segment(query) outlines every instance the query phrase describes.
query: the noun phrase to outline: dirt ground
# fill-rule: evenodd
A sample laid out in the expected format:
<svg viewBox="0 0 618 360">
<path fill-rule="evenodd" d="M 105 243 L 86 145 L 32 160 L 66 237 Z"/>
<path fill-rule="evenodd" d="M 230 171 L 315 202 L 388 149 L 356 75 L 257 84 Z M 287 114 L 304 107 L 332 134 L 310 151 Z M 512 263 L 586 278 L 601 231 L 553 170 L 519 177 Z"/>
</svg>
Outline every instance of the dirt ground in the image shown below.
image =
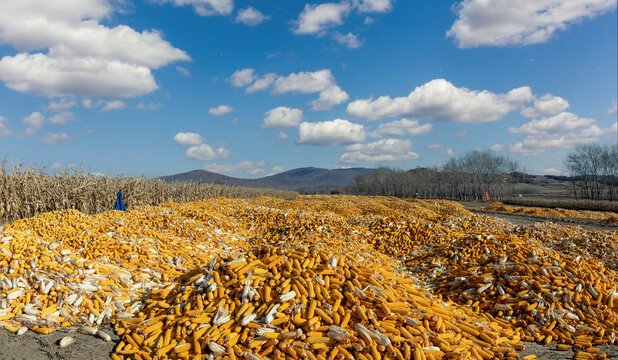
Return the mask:
<svg viewBox="0 0 618 360">
<path fill-rule="evenodd" d="M 110 326 L 101 327 L 101 329 L 112 336 L 112 341 L 107 342 L 97 337 L 80 333 L 74 329 L 61 329 L 49 335 L 42 335 L 29 331 L 21 337 L 3 329 L 0 329 L 0 359 L 7 360 L 46 360 L 50 359 L 77 360 L 100 360 L 109 359 L 112 352 L 119 341 L 118 337 Z M 66 336 L 71 336 L 75 338 L 75 342 L 71 345 L 61 348 L 58 344 L 60 340 Z"/>
</svg>

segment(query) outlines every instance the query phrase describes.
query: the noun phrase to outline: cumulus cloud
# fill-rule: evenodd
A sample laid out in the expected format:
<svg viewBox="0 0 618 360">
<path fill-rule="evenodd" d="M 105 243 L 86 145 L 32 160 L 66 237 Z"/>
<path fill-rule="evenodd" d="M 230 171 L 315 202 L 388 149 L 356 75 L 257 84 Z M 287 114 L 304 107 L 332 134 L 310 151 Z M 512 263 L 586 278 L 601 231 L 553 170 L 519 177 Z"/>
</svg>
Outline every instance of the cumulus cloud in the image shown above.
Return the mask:
<svg viewBox="0 0 618 360">
<path fill-rule="evenodd" d="M 339 162 L 343 164 L 377 164 L 389 162 L 413 160 L 420 158 L 418 154 L 411 151 L 412 147 L 412 143 L 408 140 L 390 139 L 383 139 L 375 142 L 364 144 L 355 144 L 345 147 L 346 152 L 340 157 Z"/>
<path fill-rule="evenodd" d="M 611 129 L 603 129 L 596 125 L 594 119 L 581 118 L 574 114 L 566 112 L 554 116 L 533 120 L 525 124 L 518 128 L 513 127 L 509 128 L 509 133 L 522 134 L 526 135 L 523 141 L 509 145 L 509 151 L 522 156 L 535 156 L 540 155 L 547 151 L 572 148 L 577 145 L 598 142 L 601 135 L 608 133 Z"/>
<path fill-rule="evenodd" d="M 234 7 L 233 0 L 151 0 L 159 3 L 171 3 L 175 6 L 184 6 L 188 5 L 192 6 L 194 10 L 198 15 L 203 16 L 228 15 L 232 13 Z"/>
<path fill-rule="evenodd" d="M 444 147 L 444 144 L 440 143 L 432 143 L 427 146 L 427 149 L 439 149 Z"/>
<path fill-rule="evenodd" d="M 264 90 L 268 88 L 275 80 L 278 76 L 274 73 L 266 73 L 268 74 L 264 74 L 261 78 L 255 80 L 251 85 L 246 88 L 246 93 L 251 93 Z"/>
<path fill-rule="evenodd" d="M 207 160 L 212 160 L 220 158 L 227 158 L 229 155 L 229 150 L 225 149 L 224 145 L 215 145 L 214 147 L 204 143 L 202 144 L 196 145 L 189 147 L 186 151 L 186 156 L 191 159 L 204 161 Z"/>
<path fill-rule="evenodd" d="M 446 152 L 445 152 L 447 156 L 454 156 L 456 155 L 455 151 L 451 148 L 446 149 Z"/>
<path fill-rule="evenodd" d="M 370 13 L 373 12 L 381 13 L 391 11 L 392 7 L 391 0 L 354 0 L 353 4 L 356 9 L 360 12 Z"/>
<path fill-rule="evenodd" d="M 83 99 L 81 103 L 82 103 L 82 106 L 86 109 L 90 109 L 94 107 L 95 106 L 92 101 L 91 99 L 85 98 L 87 99 Z"/>
<path fill-rule="evenodd" d="M 269 18 L 263 14 L 258 10 L 250 6 L 246 8 L 239 10 L 235 21 L 238 23 L 242 23 L 249 26 L 255 26 L 263 22 Z"/>
<path fill-rule="evenodd" d="M 8 121 L 5 117 L 1 116 L 0 117 L 0 136 L 12 136 L 13 134 L 8 125 Z"/>
<path fill-rule="evenodd" d="M 118 110 L 123 109 L 128 105 L 122 101 L 118 100 L 113 100 L 115 101 L 110 101 L 105 104 L 101 111 L 104 112 L 112 110 Z"/>
<path fill-rule="evenodd" d="M 129 98 L 152 92 L 158 88 L 151 71 L 148 67 L 100 58 L 84 57 L 80 58 L 56 57 L 40 53 L 32 54 L 20 53 L 14 56 L 6 56 L 0 59 L 0 80 L 4 81 L 7 87 L 18 92 L 39 94 L 47 96 L 64 96 L 74 94 L 106 98 Z"/>
<path fill-rule="evenodd" d="M 607 110 L 607 114 L 611 116 L 614 116 L 618 114 L 618 104 L 615 100 L 613 103 L 613 106 Z"/>
<path fill-rule="evenodd" d="M 71 108 L 77 105 L 76 101 L 67 98 L 63 98 L 58 101 L 51 101 L 47 107 L 47 110 L 53 111 L 57 111 L 66 110 Z"/>
<path fill-rule="evenodd" d="M 468 48 L 480 46 L 504 46 L 520 44 L 524 45 L 547 42 L 557 31 L 567 29 L 570 25 L 581 21 L 586 18 L 593 18 L 616 8 L 616 0 L 526 0 L 522 1 L 500 0 L 464 0 L 454 7 L 458 18 L 447 33 L 448 37 L 453 37 L 460 48 Z"/>
<path fill-rule="evenodd" d="M 44 115 L 39 112 L 34 112 L 22 120 L 22 122 L 26 127 L 25 134 L 30 136 L 37 132 L 43 125 L 46 119 Z"/>
<path fill-rule="evenodd" d="M 219 116 L 220 116 L 224 115 L 233 111 L 233 107 L 226 105 L 220 105 L 217 107 L 209 109 L 208 113 L 212 115 Z"/>
<path fill-rule="evenodd" d="M 293 92 L 306 94 L 318 92 L 325 90 L 335 84 L 335 80 L 328 68 L 313 72 L 302 72 L 289 74 L 288 76 L 281 76 L 275 81 L 274 86 L 273 93 L 278 94 Z"/>
<path fill-rule="evenodd" d="M 510 133 L 519 133 L 531 135 L 536 135 L 542 133 L 560 133 L 583 127 L 591 126 L 595 123 L 595 119 L 585 118 L 581 118 L 572 113 L 567 112 L 563 112 L 554 116 L 541 118 L 542 119 L 533 120 L 525 124 L 518 128 L 512 127 L 508 128 Z"/>
<path fill-rule="evenodd" d="M 319 92 L 319 98 L 311 102 L 311 110 L 317 111 L 324 110 L 330 110 L 334 106 L 340 104 L 349 100 L 349 95 L 338 86 L 337 85 L 333 85 Z"/>
<path fill-rule="evenodd" d="M 557 114 L 565 110 L 570 107 L 570 105 L 567 100 L 557 96 L 553 96 L 552 94 L 547 94 L 534 101 L 533 106 L 522 109 L 521 115 L 528 118 L 535 118 L 545 116 L 552 116 Z"/>
<path fill-rule="evenodd" d="M 271 170 L 267 176 L 269 176 L 277 174 L 282 172 L 286 169 L 282 166 L 274 166 Z"/>
<path fill-rule="evenodd" d="M 308 4 L 306 4 L 298 19 L 295 23 L 296 27 L 292 30 L 295 34 L 317 34 L 319 35 L 329 28 L 341 25 L 351 9 L 350 5 L 346 2 L 340 3 Z"/>
<path fill-rule="evenodd" d="M 529 87 L 514 88 L 505 94 L 496 94 L 486 90 L 480 91 L 456 87 L 451 83 L 443 79 L 435 79 L 416 88 L 406 97 L 391 98 L 390 96 L 382 96 L 375 99 L 356 100 L 349 104 L 346 111 L 349 117 L 361 120 L 372 121 L 385 117 L 399 117 L 434 118 L 448 121 L 477 124 L 496 121 L 513 111 L 532 101 L 532 93 Z"/>
<path fill-rule="evenodd" d="M 347 120 L 340 119 L 336 119 L 331 121 L 317 122 L 314 123 L 306 122 L 301 123 L 299 129 L 299 137 L 296 143 L 299 144 L 316 145 L 331 146 L 352 144 L 364 141 L 366 136 L 363 125 L 355 124 Z"/>
<path fill-rule="evenodd" d="M 191 146 L 203 144 L 204 140 L 200 134 L 196 133 L 192 133 L 178 132 L 173 138 L 173 139 L 178 145 L 183 146 Z"/>
<path fill-rule="evenodd" d="M 502 144 L 495 144 L 491 146 L 490 145 L 489 150 L 496 152 L 502 151 L 504 149 L 504 145 Z"/>
<path fill-rule="evenodd" d="M 44 135 L 39 139 L 39 140 L 44 143 L 49 144 L 55 144 L 62 141 L 70 141 L 75 140 L 75 137 L 69 135 L 65 133 L 48 133 Z"/>
<path fill-rule="evenodd" d="M 542 174 L 545 175 L 562 175 L 562 171 L 558 169 L 550 167 L 551 168 L 547 168 L 543 170 L 542 169 Z"/>
<path fill-rule="evenodd" d="M 355 0 L 353 1 L 342 1 L 338 3 L 333 2 L 320 4 L 306 4 L 303 10 L 299 15 L 298 19 L 293 22 L 295 26 L 292 31 L 297 34 L 311 34 L 321 36 L 325 34 L 328 29 L 342 25 L 345 20 L 354 9 L 360 14 L 367 13 L 384 13 L 392 10 L 391 0 Z M 367 17 L 364 22 L 367 23 Z"/>
<path fill-rule="evenodd" d="M 409 135 L 414 136 L 425 134 L 431 132 L 433 129 L 433 125 L 429 123 L 421 125 L 418 120 L 402 119 L 401 120 L 383 124 L 380 124 L 377 129 L 369 134 L 370 136 L 378 138 L 394 136 L 397 137 Z"/>
<path fill-rule="evenodd" d="M 155 69 L 175 61 L 190 59 L 186 52 L 176 48 L 164 40 L 160 32 L 156 30 L 138 32 L 127 26 L 108 27 L 101 24 L 101 20 L 112 15 L 116 9 L 109 0 L 84 0 L 77 3 L 65 0 L 50 0 L 43 3 L 34 1 L 8 0 L 3 2 L 3 10 L 0 14 L 0 43 L 9 44 L 21 52 L 13 56 L 5 56 L 0 61 L 0 79 L 10 88 L 17 91 L 34 93 L 50 96 L 64 96 L 74 94 L 112 98 L 124 98 L 142 95 L 158 88 L 150 69 Z"/>
<path fill-rule="evenodd" d="M 358 39 L 356 35 L 350 32 L 346 34 L 340 33 L 341 32 L 336 32 L 333 34 L 333 38 L 339 43 L 344 45 L 349 48 L 354 49 L 359 48 L 362 44 Z"/>
<path fill-rule="evenodd" d="M 190 76 L 190 72 L 187 68 L 180 66 L 176 66 L 175 70 L 186 77 L 188 77 Z"/>
<path fill-rule="evenodd" d="M 75 114 L 71 112 L 67 111 L 66 111 L 59 113 L 52 116 L 48 119 L 50 123 L 55 124 L 65 124 L 68 122 L 77 120 L 77 118 Z"/>
<path fill-rule="evenodd" d="M 276 108 L 272 109 L 265 113 L 264 121 L 262 125 L 264 128 L 279 129 L 285 129 L 289 128 L 298 127 L 301 122 L 303 118 L 303 113 L 301 109 L 296 108 L 292 108 L 281 106 Z"/>
<path fill-rule="evenodd" d="M 255 80 L 254 69 L 250 68 L 246 68 L 244 69 L 238 70 L 233 73 L 230 78 L 230 81 L 234 87 L 243 87 L 248 85 Z"/>
<path fill-rule="evenodd" d="M 277 137 L 278 140 L 287 140 L 289 137 L 285 132 L 281 131 L 280 131 Z"/>
<path fill-rule="evenodd" d="M 244 161 L 234 164 L 220 163 L 216 163 L 205 165 L 202 169 L 218 173 L 231 173 L 236 171 L 241 170 L 248 175 L 253 176 L 264 174 L 267 163 L 263 161 L 252 162 L 250 161 Z"/>
</svg>

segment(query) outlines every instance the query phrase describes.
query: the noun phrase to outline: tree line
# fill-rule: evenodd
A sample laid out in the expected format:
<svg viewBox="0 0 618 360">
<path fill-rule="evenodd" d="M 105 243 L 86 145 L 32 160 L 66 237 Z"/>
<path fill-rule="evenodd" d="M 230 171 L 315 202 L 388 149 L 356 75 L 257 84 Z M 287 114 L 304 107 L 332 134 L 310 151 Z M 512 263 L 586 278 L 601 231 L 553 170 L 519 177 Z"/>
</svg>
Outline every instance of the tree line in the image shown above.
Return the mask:
<svg viewBox="0 0 618 360">
<path fill-rule="evenodd" d="M 456 158 L 452 158 L 442 165 L 408 170 L 395 169 L 383 167 L 358 175 L 352 184 L 342 189 L 344 193 L 355 194 L 402 197 L 442 198 L 460 200 L 484 200 L 486 192 L 495 200 L 517 197 L 515 184 L 529 182 L 532 177 L 524 172 L 518 162 L 506 156 L 499 155 L 489 150 L 474 150 Z M 564 166 L 569 176 L 552 176 L 552 178 L 568 181 L 571 194 L 574 199 L 613 200 L 618 199 L 618 153 L 616 145 L 608 146 L 597 144 L 578 145 L 564 160 Z"/>
<path fill-rule="evenodd" d="M 457 158 L 452 158 L 441 166 L 435 166 L 427 168 L 418 168 L 410 170 L 401 170 L 382 167 L 370 172 L 359 174 L 351 184 L 344 191 L 348 193 L 371 195 L 406 197 L 442 198 L 464 200 L 476 200 L 485 199 L 486 191 L 494 198 L 504 198 L 513 196 L 515 179 L 522 173 L 518 172 L 519 166 L 517 162 L 505 156 L 498 155 L 489 150 L 480 151 L 475 150 Z"/>
</svg>

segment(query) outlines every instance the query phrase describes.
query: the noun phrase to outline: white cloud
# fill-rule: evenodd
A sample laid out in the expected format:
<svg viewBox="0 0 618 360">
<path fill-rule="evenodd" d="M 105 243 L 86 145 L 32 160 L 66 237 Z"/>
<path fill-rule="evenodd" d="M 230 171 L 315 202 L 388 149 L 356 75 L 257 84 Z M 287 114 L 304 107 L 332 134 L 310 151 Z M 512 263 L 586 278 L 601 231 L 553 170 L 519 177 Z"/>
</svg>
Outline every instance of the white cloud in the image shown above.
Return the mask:
<svg viewBox="0 0 618 360">
<path fill-rule="evenodd" d="M 366 136 L 363 126 L 359 124 L 355 124 L 343 119 L 336 119 L 332 121 L 317 122 L 313 123 L 305 122 L 301 123 L 299 129 L 299 136 L 297 144 L 320 145 L 329 146 L 344 145 L 358 143 L 364 141 Z"/>
<path fill-rule="evenodd" d="M 614 116 L 618 114 L 618 103 L 615 101 L 613 101 L 613 106 L 607 110 L 607 114 L 611 116 L 613 115 Z"/>
<path fill-rule="evenodd" d="M 26 127 L 25 134 L 29 136 L 37 132 L 43 125 L 46 119 L 44 115 L 39 112 L 34 112 L 22 120 L 22 122 Z"/>
<path fill-rule="evenodd" d="M 335 80 L 328 68 L 313 72 L 303 72 L 288 74 L 290 75 L 280 77 L 275 81 L 274 86 L 273 93 L 278 94 L 293 92 L 306 94 L 320 92 L 334 85 L 335 85 Z"/>
<path fill-rule="evenodd" d="M 171 3 L 177 6 L 182 6 L 191 5 L 196 13 L 201 16 L 228 15 L 232 13 L 234 7 L 233 0 L 151 0 L 159 3 Z"/>
<path fill-rule="evenodd" d="M 231 106 L 225 105 L 219 105 L 218 107 L 209 109 L 208 113 L 212 115 L 219 116 L 221 116 L 229 113 L 233 111 L 233 109 Z"/>
<path fill-rule="evenodd" d="M 586 18 L 593 18 L 616 8 L 616 0 L 524 0 L 520 1 L 504 0 L 464 0 L 454 7 L 458 17 L 446 35 L 453 37 L 461 48 L 468 48 L 480 46 L 503 46 L 521 44 L 525 45 L 546 42 L 559 30 L 566 30 L 571 24 L 579 22 Z"/>
<path fill-rule="evenodd" d="M 356 35 L 350 32 L 349 33 L 345 34 L 338 32 L 333 33 L 333 38 L 339 43 L 344 45 L 349 48 L 354 49 L 359 48 L 362 44 L 358 39 Z"/>
<path fill-rule="evenodd" d="M 277 174 L 282 172 L 286 169 L 282 166 L 274 166 L 267 176 L 269 176 Z"/>
<path fill-rule="evenodd" d="M 571 106 L 568 101 L 560 97 L 551 95 L 552 94 L 547 94 L 534 101 L 533 106 L 522 109 L 521 115 L 528 118 L 534 118 L 544 116 L 552 116 L 557 114 L 565 110 Z"/>
<path fill-rule="evenodd" d="M 278 76 L 274 73 L 266 73 L 268 74 L 264 74 L 261 78 L 255 80 L 246 90 L 247 93 L 252 93 L 257 91 L 261 91 L 266 89 L 274 82 L 277 77 Z"/>
<path fill-rule="evenodd" d="M 311 102 L 312 105 L 311 110 L 317 111 L 324 110 L 330 110 L 334 106 L 340 104 L 349 100 L 349 95 L 338 86 L 332 85 L 319 93 L 319 98 Z"/>
<path fill-rule="evenodd" d="M 272 109 L 265 113 L 264 121 L 262 127 L 266 128 L 277 129 L 285 129 L 289 128 L 298 127 L 301 122 L 303 118 L 303 113 L 301 109 L 296 108 L 292 108 L 281 106 L 276 108 Z"/>
<path fill-rule="evenodd" d="M 99 58 L 86 57 L 76 58 L 52 57 L 42 53 L 31 54 L 21 53 L 14 56 L 6 56 L 0 59 L 0 80 L 4 81 L 7 87 L 16 91 L 41 94 L 47 96 L 64 96 L 74 94 L 107 98 L 127 98 L 142 95 L 156 90 L 158 87 L 151 72 L 148 67 Z"/>
<path fill-rule="evenodd" d="M 263 22 L 269 18 L 263 14 L 258 10 L 250 6 L 249 7 L 239 10 L 235 22 L 242 23 L 249 26 L 254 26 L 259 24 Z"/>
<path fill-rule="evenodd" d="M 191 146 L 203 144 L 204 140 L 200 134 L 196 133 L 190 133 L 178 132 L 173 138 L 173 139 L 178 145 L 183 146 Z"/>
<path fill-rule="evenodd" d="M 354 6 L 358 11 L 363 12 L 375 12 L 382 13 L 387 12 L 392 10 L 391 0 L 354 0 Z"/>
<path fill-rule="evenodd" d="M 47 107 L 47 110 L 54 111 L 66 110 L 71 108 L 77 105 L 76 101 L 65 98 L 63 98 L 58 101 L 51 101 Z"/>
<path fill-rule="evenodd" d="M 289 137 L 285 132 L 281 131 L 280 131 L 277 137 L 278 140 L 287 140 Z"/>
<path fill-rule="evenodd" d="M 375 21 L 375 19 L 371 17 L 367 16 L 367 18 L 366 16 L 363 22 L 364 25 L 370 25 L 374 23 Z"/>
<path fill-rule="evenodd" d="M 70 141 L 75 140 L 75 137 L 69 135 L 65 133 L 47 133 L 40 138 L 40 141 L 47 144 L 55 144 L 62 141 Z"/>
<path fill-rule="evenodd" d="M 375 142 L 364 144 L 356 144 L 345 147 L 346 152 L 340 157 L 339 162 L 343 164 L 377 164 L 389 162 L 413 160 L 420 158 L 418 154 L 411 151 L 412 147 L 412 143 L 408 140 L 390 139 L 383 139 Z"/>
<path fill-rule="evenodd" d="M 242 161 L 242 162 L 235 164 L 216 163 L 205 165 L 202 169 L 218 173 L 231 173 L 236 171 L 241 170 L 248 175 L 253 176 L 264 174 L 267 163 L 263 161 L 252 162 L 250 161 Z"/>
<path fill-rule="evenodd" d="M 451 148 L 446 149 L 446 152 L 445 152 L 447 156 L 454 156 L 456 155 L 455 151 Z"/>
<path fill-rule="evenodd" d="M 8 121 L 5 117 L 1 116 L 0 117 L 0 137 L 3 136 L 12 136 L 13 134 L 8 125 Z"/>
<path fill-rule="evenodd" d="M 110 101 L 105 104 L 101 111 L 104 112 L 112 110 L 119 110 L 123 109 L 128 105 L 122 101 L 118 100 L 113 100 L 115 101 Z"/>
<path fill-rule="evenodd" d="M 191 159 L 200 160 L 213 160 L 219 158 L 227 158 L 229 155 L 229 150 L 225 149 L 223 145 L 216 145 L 213 147 L 207 144 L 202 144 L 198 145 L 192 146 L 186 150 L 186 156 Z"/>
<path fill-rule="evenodd" d="M 50 123 L 55 124 L 65 124 L 68 122 L 77 120 L 76 116 L 73 112 L 65 111 L 54 115 L 48 119 Z"/>
<path fill-rule="evenodd" d="M 496 152 L 502 151 L 504 149 L 504 145 L 502 144 L 495 144 L 491 146 L 490 145 L 489 150 Z"/>
<path fill-rule="evenodd" d="M 136 109 L 156 110 L 157 110 L 163 107 L 163 104 L 159 103 L 152 102 L 148 103 L 145 103 L 141 101 L 137 104 Z"/>
<path fill-rule="evenodd" d="M 83 99 L 82 102 L 81 101 L 83 107 L 87 109 L 90 109 L 94 107 L 94 105 L 91 99 L 85 98 L 87 99 Z"/>
<path fill-rule="evenodd" d="M 409 135 L 414 136 L 425 134 L 431 132 L 433 129 L 433 125 L 429 123 L 421 125 L 417 120 L 401 119 L 401 120 L 390 122 L 391 123 L 380 124 L 377 129 L 369 134 L 370 136 L 378 138 L 393 136 L 397 137 Z"/>
<path fill-rule="evenodd" d="M 439 149 L 444 147 L 444 144 L 440 143 L 432 143 L 427 146 L 427 149 Z"/>
<path fill-rule="evenodd" d="M 611 132 L 612 128 L 603 129 L 596 125 L 594 119 L 580 118 L 576 115 L 568 112 L 564 112 L 554 116 L 533 120 L 517 128 L 510 127 L 508 132 L 515 133 L 525 134 L 526 136 L 523 141 L 509 145 L 509 151 L 524 156 L 535 156 L 540 155 L 547 151 L 572 148 L 577 145 L 598 142 L 600 136 Z"/>
<path fill-rule="evenodd" d="M 548 133 L 546 134 L 564 132 L 579 128 L 593 125 L 596 121 L 594 119 L 586 118 L 581 118 L 572 113 L 567 112 L 563 112 L 554 116 L 533 120 L 525 124 L 518 128 L 510 127 L 508 131 L 511 133 L 519 133 L 531 135 L 536 135 L 542 133 Z"/>
<path fill-rule="evenodd" d="M 153 91 L 158 87 L 150 70 L 155 69 L 175 61 L 191 59 L 185 52 L 174 47 L 156 30 L 138 32 L 123 24 L 112 28 L 102 25 L 100 21 L 111 16 L 116 9 L 108 0 L 85 0 L 78 3 L 62 0 L 50 0 L 43 3 L 38 1 L 4 0 L 0 14 L 0 43 L 9 44 L 21 52 L 13 56 L 5 56 L 0 61 L 0 79 L 11 89 L 22 92 L 28 92 L 51 96 L 62 96 L 74 94 L 113 98 L 133 97 Z"/>
<path fill-rule="evenodd" d="M 350 5 L 346 2 L 340 3 L 306 4 L 298 19 L 295 23 L 296 27 L 292 30 L 295 34 L 316 34 L 320 35 L 328 28 L 337 26 L 342 24 L 344 19 L 350 11 Z"/>
<path fill-rule="evenodd" d="M 190 76 L 190 72 L 187 68 L 180 66 L 176 66 L 175 70 L 186 77 L 188 77 Z"/>
<path fill-rule="evenodd" d="M 463 137 L 467 136 L 467 132 L 465 131 L 459 131 L 461 132 L 457 132 L 456 135 L 458 137 Z"/>
<path fill-rule="evenodd" d="M 496 94 L 485 90 L 481 91 L 458 88 L 444 79 L 435 79 L 416 88 L 406 97 L 391 98 L 390 96 L 382 96 L 376 99 L 357 100 L 349 104 L 346 111 L 350 117 L 362 120 L 371 121 L 386 117 L 399 117 L 436 118 L 436 119 L 475 124 L 497 121 L 509 113 L 521 107 L 532 100 L 532 94 L 529 87 L 514 88 L 505 94 Z"/>
<path fill-rule="evenodd" d="M 255 80 L 254 69 L 248 68 L 236 71 L 231 75 L 230 80 L 233 86 L 238 87 L 243 87 L 248 85 Z"/>
<path fill-rule="evenodd" d="M 543 170 L 542 169 L 542 174 L 545 175 L 562 175 L 562 171 L 558 169 L 550 167 L 551 168 L 547 168 Z"/>
</svg>

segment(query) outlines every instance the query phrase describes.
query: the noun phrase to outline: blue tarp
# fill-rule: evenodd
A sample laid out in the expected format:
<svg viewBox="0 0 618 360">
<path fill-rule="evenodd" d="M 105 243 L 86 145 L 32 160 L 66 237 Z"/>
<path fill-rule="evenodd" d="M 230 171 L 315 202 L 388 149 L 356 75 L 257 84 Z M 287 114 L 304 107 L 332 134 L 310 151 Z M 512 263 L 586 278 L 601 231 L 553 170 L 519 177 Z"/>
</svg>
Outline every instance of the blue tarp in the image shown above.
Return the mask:
<svg viewBox="0 0 618 360">
<path fill-rule="evenodd" d="M 127 211 L 123 202 L 122 195 L 120 191 L 118 191 L 117 195 L 117 199 L 115 204 L 113 208 L 113 210 L 126 211 Z"/>
</svg>

